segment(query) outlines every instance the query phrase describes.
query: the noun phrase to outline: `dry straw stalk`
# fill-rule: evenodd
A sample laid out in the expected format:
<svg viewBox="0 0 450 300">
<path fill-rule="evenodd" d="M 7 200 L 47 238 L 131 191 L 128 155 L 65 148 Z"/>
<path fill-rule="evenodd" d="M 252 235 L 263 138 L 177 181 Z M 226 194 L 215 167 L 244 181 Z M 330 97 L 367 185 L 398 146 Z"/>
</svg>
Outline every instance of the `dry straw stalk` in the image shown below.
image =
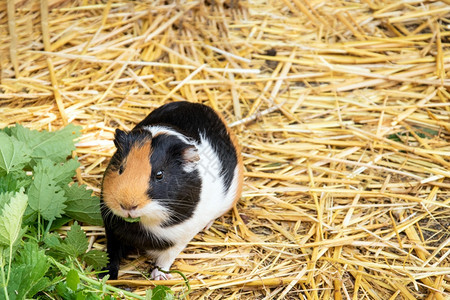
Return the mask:
<svg viewBox="0 0 450 300">
<path fill-rule="evenodd" d="M 187 275 L 192 285 L 191 299 L 448 299 L 450 295 L 450 171 L 450 108 L 447 76 L 450 68 L 450 10 L 448 1 L 362 0 L 358 1 L 290 0 L 141 1 L 111 0 L 8 0 L 0 2 L 0 127 L 21 123 L 30 128 L 55 130 L 70 122 L 84 127 L 76 153 L 83 165 L 76 179 L 99 193 L 102 175 L 114 149 L 112 141 L 114 128 L 129 130 L 153 109 L 166 102 L 181 100 L 204 103 L 221 112 L 232 127 L 242 145 L 246 179 L 242 199 L 234 210 L 215 222 L 210 230 L 198 234 L 175 262 L 174 267 Z M 111 284 L 127 285 L 142 294 L 155 283 L 144 279 L 149 263 L 145 257 L 131 257 L 123 266 L 120 280 Z M 86 227 L 93 248 L 105 249 L 105 240 L 101 227 Z M 183 291 L 182 279 L 161 282 Z"/>
</svg>

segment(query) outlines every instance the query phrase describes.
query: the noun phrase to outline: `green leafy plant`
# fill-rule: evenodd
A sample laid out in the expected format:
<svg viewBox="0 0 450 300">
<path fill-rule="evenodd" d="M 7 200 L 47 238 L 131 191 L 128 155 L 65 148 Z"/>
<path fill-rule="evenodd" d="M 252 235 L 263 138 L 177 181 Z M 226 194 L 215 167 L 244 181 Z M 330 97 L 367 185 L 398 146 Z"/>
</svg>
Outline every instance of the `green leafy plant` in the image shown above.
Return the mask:
<svg viewBox="0 0 450 300">
<path fill-rule="evenodd" d="M 20 125 L 4 129 L 0 133 L 0 176 L 1 180 L 0 193 L 16 192 L 21 188 L 25 188 L 28 199 L 28 206 L 25 212 L 25 223 L 30 224 L 37 221 L 38 225 L 51 224 L 56 220 L 67 217 L 94 225 L 102 225 L 102 220 L 99 208 L 99 199 L 92 196 L 91 192 L 86 190 L 86 186 L 79 186 L 75 184 L 69 185 L 79 164 L 76 158 L 71 158 L 72 151 L 76 149 L 73 140 L 80 136 L 80 128 L 73 125 L 69 125 L 61 130 L 53 132 L 30 130 Z"/>
<path fill-rule="evenodd" d="M 88 250 L 88 239 L 78 222 L 94 225 L 102 225 L 99 198 L 93 195 L 85 186 L 71 183 L 79 164 L 76 158 L 72 158 L 72 151 L 75 150 L 74 140 L 80 136 L 80 128 L 70 125 L 56 132 L 30 130 L 20 125 L 0 130 L 0 299 L 27 299 L 35 297 L 57 299 L 116 299 L 125 297 L 131 299 L 175 299 L 174 293 L 167 287 L 158 286 L 147 293 L 147 298 L 105 284 L 108 276 L 101 281 L 91 277 L 107 265 L 108 260 L 105 252 L 97 250 Z M 69 222 L 73 223 L 63 239 L 56 230 Z"/>
</svg>

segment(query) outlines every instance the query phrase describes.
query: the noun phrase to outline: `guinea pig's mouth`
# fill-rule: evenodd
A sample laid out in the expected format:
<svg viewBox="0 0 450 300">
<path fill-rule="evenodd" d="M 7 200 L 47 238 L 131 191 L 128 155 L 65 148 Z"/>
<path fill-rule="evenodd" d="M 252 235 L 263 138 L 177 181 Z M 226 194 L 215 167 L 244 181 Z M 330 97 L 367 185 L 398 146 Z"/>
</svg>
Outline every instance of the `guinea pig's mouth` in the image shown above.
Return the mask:
<svg viewBox="0 0 450 300">
<path fill-rule="evenodd" d="M 162 224 L 167 221 L 170 215 L 168 209 L 162 206 L 154 201 L 151 201 L 144 206 L 140 208 L 129 210 L 131 209 L 123 209 L 122 207 L 116 208 L 111 210 L 114 214 L 122 218 L 140 218 L 140 224 L 152 227 L 153 226 L 158 226 Z"/>
<path fill-rule="evenodd" d="M 110 208 L 110 211 L 115 215 L 122 218 L 138 218 L 142 216 L 142 212 L 140 212 L 140 209 L 135 210 L 137 209 L 130 210 L 119 207 L 120 208 Z"/>
<path fill-rule="evenodd" d="M 124 214 L 124 216 L 122 217 L 127 218 L 137 218 L 142 216 L 142 214 L 137 211 L 126 211 L 125 209 Z"/>
</svg>

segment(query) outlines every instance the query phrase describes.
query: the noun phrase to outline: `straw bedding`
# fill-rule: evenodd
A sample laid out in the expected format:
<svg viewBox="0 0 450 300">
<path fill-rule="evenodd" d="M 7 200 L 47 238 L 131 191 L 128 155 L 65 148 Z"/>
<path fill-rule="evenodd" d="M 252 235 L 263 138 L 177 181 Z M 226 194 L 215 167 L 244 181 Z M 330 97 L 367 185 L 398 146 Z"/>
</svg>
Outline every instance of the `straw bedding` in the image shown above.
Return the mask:
<svg viewBox="0 0 450 300">
<path fill-rule="evenodd" d="M 163 103 L 179 100 L 205 103 L 223 114 L 240 141 L 246 170 L 243 196 L 236 209 L 217 220 L 208 231 L 199 233 L 177 259 L 173 267 L 187 275 L 193 289 L 189 299 L 448 299 L 450 291 L 450 209 L 450 123 L 449 86 L 450 52 L 449 47 L 450 1 L 408 1 L 386 0 L 336 1 L 313 0 L 183 1 L 6 0 L 0 2 L 0 48 L 1 54 L 0 127 L 21 123 L 31 128 L 54 130 L 71 123 L 83 126 L 83 133 L 76 152 L 82 164 L 76 180 L 86 183 L 98 194 L 104 169 L 114 150 L 112 141 L 115 128 L 130 129 L 151 111 Z M 132 255 L 122 266 L 121 280 L 112 284 L 126 285 L 141 294 L 156 283 L 146 280 L 149 259 Z M 105 249 L 105 241 L 102 228 L 85 226 L 93 248 Z M 173 281 L 163 282 L 179 292 L 184 288 L 179 276 Z"/>
</svg>

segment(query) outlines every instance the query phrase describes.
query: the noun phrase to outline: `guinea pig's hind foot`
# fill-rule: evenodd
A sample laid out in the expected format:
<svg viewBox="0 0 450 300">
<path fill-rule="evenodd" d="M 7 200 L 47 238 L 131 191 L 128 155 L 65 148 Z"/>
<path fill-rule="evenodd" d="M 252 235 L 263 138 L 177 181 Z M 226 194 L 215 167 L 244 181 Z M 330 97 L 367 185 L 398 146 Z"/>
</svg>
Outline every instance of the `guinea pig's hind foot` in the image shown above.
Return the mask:
<svg viewBox="0 0 450 300">
<path fill-rule="evenodd" d="M 157 267 L 156 267 L 152 270 L 151 275 L 151 279 L 154 280 L 168 280 L 173 278 L 173 276 L 169 273 L 164 272 Z"/>
</svg>

